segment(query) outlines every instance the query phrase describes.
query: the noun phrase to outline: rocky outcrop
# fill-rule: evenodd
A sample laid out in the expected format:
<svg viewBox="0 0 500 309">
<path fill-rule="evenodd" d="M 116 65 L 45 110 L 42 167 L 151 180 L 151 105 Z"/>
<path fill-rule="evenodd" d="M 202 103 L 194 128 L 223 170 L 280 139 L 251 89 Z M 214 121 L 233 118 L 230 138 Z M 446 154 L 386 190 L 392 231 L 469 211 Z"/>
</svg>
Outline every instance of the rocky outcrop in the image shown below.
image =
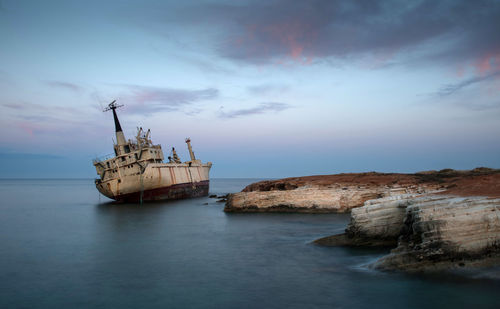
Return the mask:
<svg viewBox="0 0 500 309">
<path fill-rule="evenodd" d="M 500 171 L 486 168 L 479 168 L 469 171 L 457 171 L 449 169 L 438 171 L 423 172 L 414 174 L 372 173 L 345 174 L 299 177 L 257 182 L 248 186 L 241 192 L 229 195 L 225 208 L 225 212 L 276 212 L 339 213 L 349 212 L 351 209 L 362 206 L 367 200 L 398 196 L 404 194 L 425 194 L 438 190 L 457 195 L 500 195 Z"/>
<path fill-rule="evenodd" d="M 313 187 L 309 186 L 300 187 L 290 190 L 253 191 L 236 193 L 229 196 L 224 211 L 229 212 L 292 212 L 315 213 L 343 213 L 348 212 L 353 208 L 362 206 L 366 200 L 386 197 L 409 192 L 426 192 L 431 187 L 415 186 L 410 186 L 406 188 L 394 186 L 351 186 L 332 185 L 328 187 L 316 186 Z"/>
<path fill-rule="evenodd" d="M 305 212 L 314 213 L 337 212 L 351 212 L 351 220 L 344 234 L 325 237 L 317 240 L 316 244 L 339 246 L 389 246 L 394 248 L 391 253 L 373 264 L 374 268 L 386 270 L 399 270 L 416 271 L 491 264 L 500 265 L 500 170 L 478 168 L 470 171 L 457 171 L 449 169 L 411 174 L 391 174 L 375 173 L 347 174 L 301 177 L 259 182 L 247 186 L 242 192 L 229 195 L 225 208 L 225 212 Z"/>
<path fill-rule="evenodd" d="M 331 236 L 316 240 L 317 244 L 325 245 L 362 246 L 391 246 L 396 247 L 391 253 L 373 264 L 374 268 L 385 270 L 395 270 L 416 271 L 446 269 L 458 267 L 487 265 L 492 263 L 500 265 L 500 199 L 487 197 L 459 197 L 452 195 L 430 194 L 432 195 L 402 195 L 389 198 L 367 201 L 363 207 L 353 209 L 350 222 L 344 234 Z"/>
<path fill-rule="evenodd" d="M 351 216 L 351 221 L 343 234 L 330 236 L 316 240 L 315 243 L 328 246 L 388 246 L 395 247 L 399 238 L 407 208 L 411 203 L 413 199 L 422 196 L 422 194 L 405 194 L 365 201 L 364 207 L 352 209 Z"/>
<path fill-rule="evenodd" d="M 460 268 L 466 266 L 478 266 L 492 264 L 500 264 L 500 199 L 494 199 L 486 197 L 473 197 L 467 198 L 452 196 L 436 196 L 413 199 L 406 209 L 404 220 L 397 246 L 388 256 L 382 258 L 374 264 L 374 268 L 386 270 L 404 270 L 409 271 L 432 270 L 447 268 Z"/>
</svg>

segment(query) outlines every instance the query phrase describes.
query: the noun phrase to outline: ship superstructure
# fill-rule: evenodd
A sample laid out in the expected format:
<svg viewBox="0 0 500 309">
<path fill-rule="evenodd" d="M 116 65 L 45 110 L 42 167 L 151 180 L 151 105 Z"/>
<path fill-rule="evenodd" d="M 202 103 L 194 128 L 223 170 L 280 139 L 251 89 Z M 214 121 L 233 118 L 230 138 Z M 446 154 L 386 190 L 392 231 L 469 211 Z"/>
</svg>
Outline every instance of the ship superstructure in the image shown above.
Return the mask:
<svg viewBox="0 0 500 309">
<path fill-rule="evenodd" d="M 96 186 L 99 192 L 108 197 L 117 201 L 138 202 L 156 200 L 175 199 L 204 196 L 208 195 L 209 185 L 209 173 L 212 163 L 203 163 L 196 158 L 191 146 L 190 138 L 185 139 L 190 155 L 190 160 L 185 162 L 181 161 L 173 147 L 171 151 L 172 155 L 168 157 L 169 162 L 164 164 L 164 156 L 161 145 L 154 145 L 151 140 L 151 131 L 138 128 L 135 141 L 125 139 L 116 111 L 120 106 L 114 100 L 104 111 L 112 111 L 115 125 L 116 137 L 116 143 L 114 143 L 114 154 L 94 160 L 93 163 L 99 176 L 95 181 Z"/>
</svg>

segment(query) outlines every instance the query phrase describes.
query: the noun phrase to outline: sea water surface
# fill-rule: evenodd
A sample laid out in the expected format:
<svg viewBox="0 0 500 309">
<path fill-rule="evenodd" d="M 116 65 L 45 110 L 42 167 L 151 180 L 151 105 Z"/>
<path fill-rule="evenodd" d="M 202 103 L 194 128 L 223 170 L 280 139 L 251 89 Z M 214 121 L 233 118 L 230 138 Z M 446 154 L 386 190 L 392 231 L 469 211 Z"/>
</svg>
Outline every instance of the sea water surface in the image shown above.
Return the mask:
<svg viewBox="0 0 500 309">
<path fill-rule="evenodd" d="M 344 231 L 349 215 L 327 214 L 228 214 L 223 212 L 224 204 L 209 198 L 142 204 L 114 204 L 97 193 L 92 179 L 76 180 L 0 180 L 0 308 L 386 308 L 390 307 L 409 308 L 500 308 L 500 280 L 486 276 L 432 275 L 422 276 L 380 272 L 367 269 L 366 264 L 385 254 L 388 250 L 376 250 L 320 247 L 310 243 L 315 239 Z M 210 192 L 219 195 L 240 190 L 256 179 L 213 179 Z"/>
</svg>

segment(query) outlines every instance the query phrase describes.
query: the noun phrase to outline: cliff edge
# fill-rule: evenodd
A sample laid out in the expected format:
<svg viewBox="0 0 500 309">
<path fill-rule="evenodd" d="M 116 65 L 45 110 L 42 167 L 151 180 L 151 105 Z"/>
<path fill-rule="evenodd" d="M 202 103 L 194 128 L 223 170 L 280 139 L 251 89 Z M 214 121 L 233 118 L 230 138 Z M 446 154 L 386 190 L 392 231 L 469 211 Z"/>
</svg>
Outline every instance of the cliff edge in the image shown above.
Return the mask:
<svg viewBox="0 0 500 309">
<path fill-rule="evenodd" d="M 443 270 L 500 265 L 500 175 L 497 170 L 477 169 L 464 172 L 445 181 L 446 187 L 439 191 L 421 194 L 404 194 L 365 201 L 364 206 L 352 209 L 351 220 L 343 234 L 329 236 L 316 240 L 316 244 L 331 246 L 388 246 L 394 248 L 389 255 L 383 257 L 370 266 L 382 270 L 400 270 L 414 272 Z"/>
<path fill-rule="evenodd" d="M 315 244 L 331 246 L 384 246 L 394 248 L 389 255 L 383 257 L 371 265 L 374 269 L 389 270 L 422 271 L 500 265 L 500 170 L 483 168 L 467 171 L 444 170 L 407 174 L 395 174 L 367 173 L 301 177 L 259 182 L 247 186 L 242 192 L 230 195 L 224 210 L 228 212 L 303 212 L 314 213 L 337 212 L 351 212 L 351 220 L 343 234 L 329 236 L 316 240 Z"/>
<path fill-rule="evenodd" d="M 352 208 L 361 207 L 367 200 L 397 196 L 404 194 L 427 194 L 440 192 L 460 196 L 470 196 L 475 195 L 500 197 L 500 170 L 485 168 L 478 168 L 468 171 L 458 171 L 449 169 L 411 174 L 383 173 L 356 173 L 299 177 L 257 182 L 246 187 L 241 192 L 229 195 L 224 211 L 229 212 L 296 212 L 319 213 L 342 213 L 349 212 Z"/>
</svg>

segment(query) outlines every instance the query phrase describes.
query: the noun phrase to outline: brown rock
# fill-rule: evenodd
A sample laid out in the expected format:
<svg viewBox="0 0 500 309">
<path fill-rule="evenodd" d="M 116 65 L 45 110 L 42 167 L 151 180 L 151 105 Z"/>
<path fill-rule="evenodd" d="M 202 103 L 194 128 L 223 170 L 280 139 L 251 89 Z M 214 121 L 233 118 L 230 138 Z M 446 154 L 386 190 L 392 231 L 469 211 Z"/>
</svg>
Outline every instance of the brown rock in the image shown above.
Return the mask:
<svg viewBox="0 0 500 309">
<path fill-rule="evenodd" d="M 419 194 L 433 192 L 440 190 L 445 194 L 452 194 L 465 196 L 476 195 L 483 195 L 493 197 L 500 197 L 500 170 L 484 168 L 478 168 L 470 171 L 457 171 L 449 169 L 411 174 L 380 173 L 376 172 L 298 177 L 258 182 L 248 186 L 240 193 L 231 194 L 228 198 L 224 211 L 229 212 L 293 212 L 324 213 L 331 212 L 338 213 L 349 212 L 352 208 L 361 207 L 366 200 L 395 196 L 402 194 Z"/>
</svg>

